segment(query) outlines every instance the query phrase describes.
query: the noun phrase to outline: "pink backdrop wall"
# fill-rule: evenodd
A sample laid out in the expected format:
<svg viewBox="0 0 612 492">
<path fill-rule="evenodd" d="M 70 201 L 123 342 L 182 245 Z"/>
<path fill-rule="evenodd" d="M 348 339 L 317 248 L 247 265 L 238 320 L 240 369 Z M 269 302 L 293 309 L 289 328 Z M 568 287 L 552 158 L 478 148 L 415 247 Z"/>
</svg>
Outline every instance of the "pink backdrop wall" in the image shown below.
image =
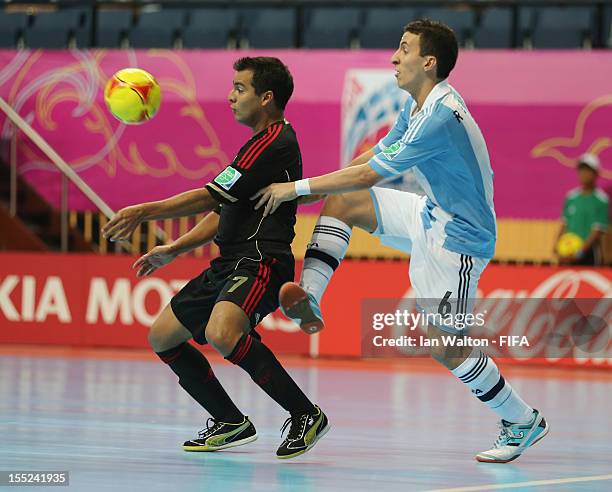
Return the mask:
<svg viewBox="0 0 612 492">
<path fill-rule="evenodd" d="M 231 84 L 233 60 L 253 52 L 211 51 L 0 51 L 0 96 L 8 100 L 113 209 L 138 201 L 156 199 L 202 185 L 229 162 L 250 134 L 249 129 L 236 123 L 225 100 Z M 487 139 L 495 176 L 495 201 L 498 217 L 558 218 L 564 194 L 577 183 L 572 163 L 583 151 L 598 153 L 604 165 L 600 183 L 604 189 L 612 185 L 612 52 L 551 52 L 463 51 L 450 81 L 463 95 Z M 353 68 L 389 68 L 390 51 L 257 51 L 282 58 L 293 72 L 296 89 L 286 114 L 298 133 L 304 158 L 305 175 L 310 176 L 337 169 L 340 164 L 341 95 L 346 71 Z M 143 126 L 123 126 L 106 111 L 102 96 L 103 84 L 114 71 L 127 66 L 138 66 L 152 72 L 162 85 L 163 99 L 159 115 Z M 23 176 L 54 204 L 58 201 L 59 179 L 56 171 L 30 142 L 20 139 L 19 164 Z M 87 201 L 74 191 L 69 202 L 72 207 L 89 207 Z M 0 113 L 0 129 L 3 139 L 10 135 L 5 116 Z"/>
</svg>

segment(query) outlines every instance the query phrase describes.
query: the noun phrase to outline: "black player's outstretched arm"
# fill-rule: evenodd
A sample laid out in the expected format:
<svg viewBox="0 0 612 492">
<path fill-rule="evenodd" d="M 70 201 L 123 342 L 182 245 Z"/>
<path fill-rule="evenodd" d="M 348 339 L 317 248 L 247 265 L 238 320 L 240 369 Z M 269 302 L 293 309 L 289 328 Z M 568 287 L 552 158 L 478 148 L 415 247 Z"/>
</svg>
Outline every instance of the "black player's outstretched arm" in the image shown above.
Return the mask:
<svg viewBox="0 0 612 492">
<path fill-rule="evenodd" d="M 103 236 L 111 241 L 119 241 L 128 239 L 137 226 L 144 221 L 173 218 L 193 215 L 213 210 L 217 206 L 217 202 L 206 188 L 201 188 L 188 191 L 163 200 L 125 207 L 116 213 L 103 229 Z"/>
<path fill-rule="evenodd" d="M 133 268 L 137 270 L 137 277 L 148 276 L 156 270 L 164 266 L 172 261 L 178 256 L 210 242 L 215 236 L 218 230 L 219 220 L 219 213 L 211 212 L 205 217 L 192 229 L 178 238 L 170 244 L 157 246 L 141 257 L 134 263 Z"/>
<path fill-rule="evenodd" d="M 217 233 L 219 225 L 220 215 L 216 212 L 210 212 L 189 231 L 178 238 L 174 242 L 169 245 L 171 251 L 177 255 L 183 254 L 206 244 L 212 241 Z"/>
</svg>

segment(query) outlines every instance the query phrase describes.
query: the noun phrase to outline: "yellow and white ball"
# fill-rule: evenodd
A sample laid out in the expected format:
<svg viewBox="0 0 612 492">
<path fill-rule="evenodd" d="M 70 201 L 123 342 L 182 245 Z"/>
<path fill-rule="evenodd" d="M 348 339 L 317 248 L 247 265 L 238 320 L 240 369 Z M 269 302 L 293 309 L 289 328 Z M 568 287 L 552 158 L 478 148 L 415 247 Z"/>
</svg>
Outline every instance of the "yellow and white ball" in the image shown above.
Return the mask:
<svg viewBox="0 0 612 492">
<path fill-rule="evenodd" d="M 127 124 L 140 124 L 152 119 L 160 107 L 161 99 L 161 89 L 154 77 L 146 71 L 138 68 L 126 68 L 116 72 L 106 85 L 104 92 L 105 101 L 110 112 L 118 119 Z"/>
</svg>

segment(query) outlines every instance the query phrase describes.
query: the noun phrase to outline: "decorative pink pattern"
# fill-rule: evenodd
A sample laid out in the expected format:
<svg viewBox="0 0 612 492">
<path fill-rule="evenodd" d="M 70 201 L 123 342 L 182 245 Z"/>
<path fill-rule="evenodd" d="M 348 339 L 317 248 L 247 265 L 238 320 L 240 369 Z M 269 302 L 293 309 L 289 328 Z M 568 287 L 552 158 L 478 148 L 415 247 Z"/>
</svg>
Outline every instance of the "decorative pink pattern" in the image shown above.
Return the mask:
<svg viewBox="0 0 612 492">
<path fill-rule="evenodd" d="M 259 54 L 279 56 L 293 71 L 296 89 L 286 115 L 295 128 L 302 147 L 305 177 L 335 170 L 340 166 L 340 108 L 345 73 L 352 68 L 390 68 L 390 51 L 262 51 L 258 52 L 206 51 L 15 51 L 0 51 L 0 96 L 8 100 L 108 204 L 115 209 L 135 202 L 158 199 L 204 184 L 228 163 L 250 135 L 249 129 L 235 122 L 226 99 L 231 86 L 233 61 L 240 56 Z M 560 214 L 563 197 L 578 182 L 572 168 L 574 160 L 585 151 L 598 153 L 604 164 L 600 184 L 604 188 L 612 187 L 612 88 L 612 52 L 545 52 L 463 51 L 450 81 L 462 94 L 485 135 L 495 173 L 495 203 L 499 217 L 534 218 L 556 218 Z M 162 85 L 162 105 L 156 117 L 142 126 L 123 126 L 106 111 L 102 96 L 103 85 L 115 70 L 136 65 L 152 73 Z M 21 173 L 51 202 L 58 205 L 60 178 L 41 152 L 22 136 L 18 154 Z M 71 186 L 70 207 L 90 208 L 88 201 Z M 0 114 L 0 137 L 7 139 L 10 131 L 4 114 Z"/>
</svg>

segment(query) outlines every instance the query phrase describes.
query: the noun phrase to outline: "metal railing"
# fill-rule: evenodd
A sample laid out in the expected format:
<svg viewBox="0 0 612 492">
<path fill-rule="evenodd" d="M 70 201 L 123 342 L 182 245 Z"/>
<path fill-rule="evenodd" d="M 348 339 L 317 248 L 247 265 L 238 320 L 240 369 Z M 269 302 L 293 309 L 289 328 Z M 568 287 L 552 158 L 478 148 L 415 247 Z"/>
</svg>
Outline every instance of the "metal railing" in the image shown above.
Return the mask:
<svg viewBox="0 0 612 492">
<path fill-rule="evenodd" d="M 11 122 L 13 127 L 10 149 L 10 171 L 11 175 L 10 198 L 10 213 L 14 218 L 17 214 L 17 134 L 18 130 L 22 131 L 45 155 L 58 169 L 61 173 L 60 212 L 61 220 L 60 232 L 61 240 L 61 251 L 68 252 L 68 180 L 74 184 L 100 211 L 108 217 L 112 217 L 114 211 L 93 191 L 45 140 L 42 136 L 31 127 L 4 99 L 0 96 L 0 108 L 6 115 Z"/>
</svg>

